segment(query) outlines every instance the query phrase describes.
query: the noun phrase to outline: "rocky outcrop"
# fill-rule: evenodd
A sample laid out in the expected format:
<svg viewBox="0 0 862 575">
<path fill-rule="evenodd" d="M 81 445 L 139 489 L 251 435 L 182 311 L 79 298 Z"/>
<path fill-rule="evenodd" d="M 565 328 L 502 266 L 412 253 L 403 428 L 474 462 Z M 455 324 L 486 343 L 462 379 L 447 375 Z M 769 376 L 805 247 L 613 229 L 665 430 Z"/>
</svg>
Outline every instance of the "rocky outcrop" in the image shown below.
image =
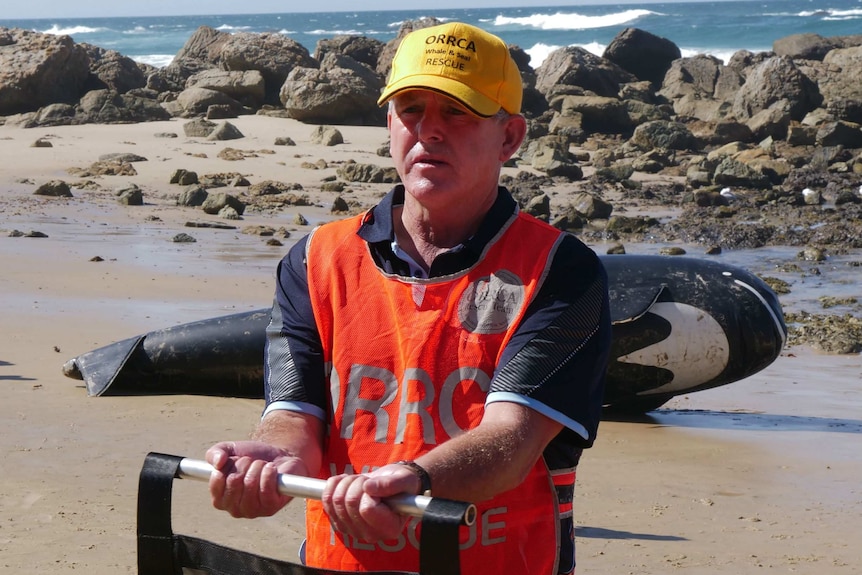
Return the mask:
<svg viewBox="0 0 862 575">
<path fill-rule="evenodd" d="M 258 70 L 238 71 L 229 71 L 212 69 L 197 73 L 189 78 L 186 83 L 186 88 L 200 88 L 219 92 L 229 97 L 234 101 L 251 108 L 259 108 L 265 101 L 266 96 L 265 87 L 266 83 L 262 74 Z"/>
<path fill-rule="evenodd" d="M 329 39 L 322 39 L 317 42 L 313 57 L 317 62 L 322 62 L 326 55 L 332 53 L 347 56 L 375 70 L 378 63 L 385 44 L 378 40 L 362 36 L 339 35 Z"/>
<path fill-rule="evenodd" d="M 90 76 L 85 86 L 86 90 L 109 89 L 119 93 L 125 93 L 138 88 L 146 87 L 146 70 L 150 68 L 145 65 L 138 65 L 134 60 L 113 50 L 107 50 L 100 47 L 82 43 L 81 45 L 86 51 L 89 61 Z"/>
<path fill-rule="evenodd" d="M 376 101 L 384 85 L 382 79 L 369 67 L 347 56 L 331 53 L 325 56 L 320 68 L 295 68 L 288 77 L 281 90 L 281 101 L 290 117 L 306 122 L 315 123 L 372 125 L 383 125 L 385 121 L 385 112 L 377 105 Z"/>
<path fill-rule="evenodd" d="M 82 95 L 90 73 L 87 52 L 82 46 L 75 44 L 69 36 L 58 36 L 17 29 L 0 28 L 0 116 L 34 111 L 43 106 L 56 103 L 74 104 Z"/>
<path fill-rule="evenodd" d="M 318 67 L 317 61 L 311 57 L 307 49 L 287 36 L 273 33 L 259 34 L 244 33 L 230 34 L 202 25 L 189 39 L 170 64 L 148 79 L 148 86 L 161 90 L 181 91 L 186 88 L 188 79 L 210 70 L 242 72 L 253 71 L 260 73 L 264 80 L 264 103 L 277 103 L 280 89 L 292 69 L 296 67 Z"/>
<path fill-rule="evenodd" d="M 602 57 L 616 64 L 621 68 L 633 74 L 639 79 L 648 81 L 655 86 L 660 86 L 667 71 L 673 62 L 681 57 L 680 49 L 672 41 L 635 28 L 626 28 L 614 38 L 604 51 Z"/>
<path fill-rule="evenodd" d="M 611 62 L 594 55 L 582 48 L 573 46 L 558 49 L 551 53 L 536 70 L 536 89 L 543 93 L 549 100 L 557 94 L 572 93 L 572 89 L 589 91 L 600 96 L 616 97 L 622 84 L 638 81 L 637 77 Z"/>
</svg>

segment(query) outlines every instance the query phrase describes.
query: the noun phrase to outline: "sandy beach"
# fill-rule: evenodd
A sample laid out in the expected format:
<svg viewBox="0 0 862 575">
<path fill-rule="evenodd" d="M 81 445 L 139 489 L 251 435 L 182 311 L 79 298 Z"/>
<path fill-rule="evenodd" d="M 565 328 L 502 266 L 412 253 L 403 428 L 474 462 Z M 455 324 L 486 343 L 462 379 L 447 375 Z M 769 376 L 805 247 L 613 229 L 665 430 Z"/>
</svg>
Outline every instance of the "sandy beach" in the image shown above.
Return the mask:
<svg viewBox="0 0 862 575">
<path fill-rule="evenodd" d="M 329 147 L 310 143 L 314 126 L 262 115 L 230 119 L 246 136 L 236 141 L 214 142 L 184 136 L 181 119 L 143 124 L 69 126 L 30 130 L 0 126 L 0 314 L 0 389 L 3 395 L 0 441 L 5 457 L 0 485 L 0 573 L 117 575 L 136 572 L 135 512 L 138 474 L 146 452 L 155 451 L 199 458 L 214 441 L 246 437 L 260 415 L 262 400 L 179 395 L 167 396 L 88 397 L 82 382 L 64 377 L 60 368 L 70 358 L 135 334 L 271 304 L 275 266 L 287 249 L 317 222 L 330 218 L 330 206 L 337 196 L 369 206 L 390 187 L 385 184 L 351 184 L 349 193 L 320 192 L 320 184 L 349 160 L 389 166 L 391 161 L 374 153 L 388 141 L 384 128 L 342 126 L 345 144 Z M 858 355 L 825 355 L 800 347 L 786 349 L 774 364 L 752 377 L 725 387 L 675 398 L 661 409 L 636 420 L 603 422 L 595 447 L 586 454 L 579 469 L 575 503 L 578 545 L 578 573 L 605 575 L 636 574 L 856 574 L 862 564 L 862 358 Z M 175 488 L 175 531 L 293 561 L 302 535 L 302 506 L 296 503 L 270 519 L 236 520 L 211 508 L 204 484 L 181 480 Z M 252 183 L 270 180 L 299 184 L 315 205 L 247 210 L 240 221 L 225 220 L 174 202 L 182 188 L 168 181 L 177 168 L 204 174 L 239 172 Z M 69 168 L 84 168 L 111 153 L 134 153 L 147 159 L 134 164 L 137 176 L 79 177 L 68 173 Z M 59 178 L 72 185 L 73 198 L 34 196 L 37 185 Z M 143 206 L 118 205 L 114 191 L 133 182 L 144 192 Z M 264 236 L 245 232 L 251 225 L 286 229 L 290 238 Z M 228 147 L 246 152 L 240 161 L 219 160 L 218 151 Z M 187 222 L 222 223 L 234 229 L 186 227 Z M 194 244 L 171 241 L 179 232 L 195 237 Z M 274 146 L 276 137 L 290 137 L 297 146 Z M 310 225 L 293 223 L 300 213 Z M 41 138 L 52 147 L 32 147 Z"/>
</svg>

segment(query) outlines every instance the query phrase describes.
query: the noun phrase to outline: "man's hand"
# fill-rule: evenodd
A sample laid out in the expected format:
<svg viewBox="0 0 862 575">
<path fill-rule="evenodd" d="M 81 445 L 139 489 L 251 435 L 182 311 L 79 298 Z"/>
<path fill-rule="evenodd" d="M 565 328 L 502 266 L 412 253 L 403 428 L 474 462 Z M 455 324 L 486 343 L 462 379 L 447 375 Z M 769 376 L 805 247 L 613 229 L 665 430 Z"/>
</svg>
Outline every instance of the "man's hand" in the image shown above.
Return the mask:
<svg viewBox="0 0 862 575">
<path fill-rule="evenodd" d="M 206 459 L 215 469 L 210 477 L 209 486 L 214 508 L 228 511 L 233 517 L 252 518 L 273 515 L 288 503 L 292 498 L 278 493 L 277 477 L 279 473 L 308 476 L 308 470 L 301 460 L 272 445 L 257 441 L 221 442 L 211 447 L 206 454 Z"/>
<path fill-rule="evenodd" d="M 397 513 L 383 501 L 386 497 L 404 493 L 416 494 L 420 487 L 420 481 L 417 475 L 407 467 L 396 464 L 390 464 L 367 474 L 353 475 L 338 475 L 328 479 L 322 495 L 323 506 L 334 528 L 340 532 L 350 535 L 367 542 L 373 542 L 395 539 L 403 530 L 408 518 Z"/>
</svg>

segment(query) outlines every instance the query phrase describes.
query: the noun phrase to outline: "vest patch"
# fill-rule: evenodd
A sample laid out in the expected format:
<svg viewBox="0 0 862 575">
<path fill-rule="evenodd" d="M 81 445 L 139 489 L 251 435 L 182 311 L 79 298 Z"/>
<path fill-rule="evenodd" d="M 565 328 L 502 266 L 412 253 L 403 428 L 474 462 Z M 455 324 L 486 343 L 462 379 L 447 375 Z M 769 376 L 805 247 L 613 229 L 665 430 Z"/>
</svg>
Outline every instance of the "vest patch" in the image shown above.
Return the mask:
<svg viewBox="0 0 862 575">
<path fill-rule="evenodd" d="M 471 333 L 484 334 L 502 333 L 508 329 L 519 315 L 524 302 L 525 287 L 522 280 L 514 273 L 501 269 L 492 275 L 480 278 L 465 290 L 459 303 L 459 319 L 463 328 Z"/>
</svg>

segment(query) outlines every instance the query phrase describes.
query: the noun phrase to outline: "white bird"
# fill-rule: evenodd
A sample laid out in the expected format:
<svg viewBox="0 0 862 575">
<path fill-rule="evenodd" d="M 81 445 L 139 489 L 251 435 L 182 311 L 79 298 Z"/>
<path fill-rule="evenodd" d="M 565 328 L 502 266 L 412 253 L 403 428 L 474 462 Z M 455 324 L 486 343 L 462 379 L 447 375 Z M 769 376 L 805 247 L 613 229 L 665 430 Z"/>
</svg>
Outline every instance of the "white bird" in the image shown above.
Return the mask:
<svg viewBox="0 0 862 575">
<path fill-rule="evenodd" d="M 726 198 L 731 201 L 735 200 L 736 198 L 735 194 L 732 192 L 731 188 L 728 187 L 722 188 L 719 193 L 722 196 Z"/>
</svg>

